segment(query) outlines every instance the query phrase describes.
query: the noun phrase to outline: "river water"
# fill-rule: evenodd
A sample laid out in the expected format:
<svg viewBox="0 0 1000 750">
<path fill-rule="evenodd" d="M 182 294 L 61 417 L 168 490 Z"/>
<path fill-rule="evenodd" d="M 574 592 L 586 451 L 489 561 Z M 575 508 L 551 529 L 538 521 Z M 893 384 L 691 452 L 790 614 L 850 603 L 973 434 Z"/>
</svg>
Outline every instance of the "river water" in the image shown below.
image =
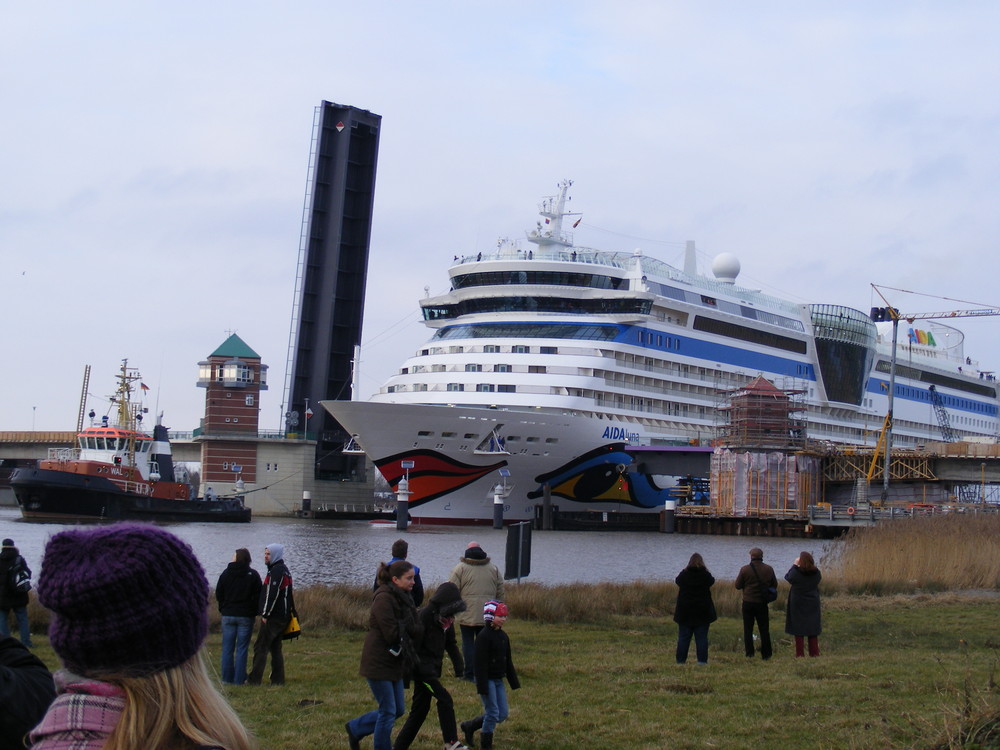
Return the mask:
<svg viewBox="0 0 1000 750">
<path fill-rule="evenodd" d="M 379 525 L 361 521 L 323 521 L 289 518 L 256 518 L 249 524 L 188 523 L 165 526 L 192 546 L 213 585 L 239 546 L 250 549 L 254 567 L 263 571 L 263 547 L 276 542 L 285 546 L 285 558 L 297 586 L 317 584 L 366 584 L 372 581 L 379 561 L 389 559 L 391 543 L 402 536 L 409 542 L 409 560 L 420 567 L 423 583 L 429 587 L 446 580 L 470 540 L 476 540 L 503 572 L 507 529 L 411 526 L 407 532 L 398 532 L 393 525 Z M 802 550 L 810 551 L 820 565 L 837 541 L 623 532 L 537 531 L 531 531 L 530 575 L 522 580 L 552 585 L 585 582 L 652 580 L 673 580 L 694 552 L 701 553 L 708 567 L 719 580 L 734 579 L 740 567 L 748 561 L 748 550 L 757 545 L 765 551 L 765 562 L 773 565 L 780 578 Z M 37 578 L 46 541 L 51 535 L 72 526 L 23 522 L 17 508 L 0 508 L 0 537 L 13 539 Z"/>
</svg>

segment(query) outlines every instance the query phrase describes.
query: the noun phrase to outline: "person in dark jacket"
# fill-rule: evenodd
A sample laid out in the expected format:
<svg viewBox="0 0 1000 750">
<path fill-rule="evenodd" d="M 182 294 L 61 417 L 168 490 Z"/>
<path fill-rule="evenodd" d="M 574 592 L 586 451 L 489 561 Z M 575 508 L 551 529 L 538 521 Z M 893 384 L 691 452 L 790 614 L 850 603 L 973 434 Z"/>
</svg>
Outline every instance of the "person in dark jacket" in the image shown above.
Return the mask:
<svg viewBox="0 0 1000 750">
<path fill-rule="evenodd" d="M 55 687 L 52 675 L 41 660 L 32 654 L 24 644 L 9 636 L 2 636 L 0 640 L 0 750 L 24 750 L 27 733 L 41 721 L 49 706 L 55 698 Z"/>
<path fill-rule="evenodd" d="M 697 663 L 702 666 L 708 664 L 708 634 L 710 624 L 718 618 L 710 590 L 716 581 L 705 565 L 702 556 L 698 553 L 693 553 L 687 566 L 674 580 L 679 589 L 673 620 L 678 624 L 678 639 L 676 651 L 676 663 L 681 664 L 686 663 L 691 639 L 695 638 Z"/>
<path fill-rule="evenodd" d="M 268 572 L 263 582 L 259 599 L 260 624 L 257 637 L 255 641 L 252 668 L 245 684 L 260 685 L 269 653 L 271 657 L 270 685 L 281 685 L 285 684 L 285 675 L 281 636 L 290 622 L 294 605 L 292 579 L 283 557 L 283 544 L 270 544 L 265 547 L 264 559 Z"/>
<path fill-rule="evenodd" d="M 508 717 L 508 703 L 503 679 L 507 679 L 512 690 L 519 689 L 520 683 L 513 663 L 509 638 L 502 630 L 509 613 L 507 605 L 502 602 L 491 600 L 484 603 L 483 616 L 485 626 L 476 639 L 476 661 L 474 670 L 477 689 L 485 712 L 475 719 L 461 723 L 466 745 L 474 745 L 474 732 L 481 728 L 481 750 L 492 750 L 495 727 Z"/>
<path fill-rule="evenodd" d="M 821 632 L 821 612 L 819 586 L 821 575 L 810 552 L 802 551 L 784 577 L 791 585 L 786 608 L 786 616 L 785 633 L 794 636 L 796 657 L 805 656 L 803 638 L 808 638 L 808 651 L 810 658 L 819 656 L 818 636 Z"/>
<path fill-rule="evenodd" d="M 456 677 L 462 678 L 464 663 L 458 646 L 453 625 L 455 615 L 465 610 L 467 606 L 460 596 L 457 586 L 446 581 L 437 588 L 428 605 L 417 611 L 422 633 L 416 644 L 417 663 L 413 671 L 414 690 L 410 712 L 393 745 L 393 750 L 408 750 L 428 714 L 432 698 L 437 701 L 438 718 L 446 750 L 468 750 L 458 739 L 453 699 L 441 682 L 444 653 L 448 652 Z"/>
<path fill-rule="evenodd" d="M 26 573 L 29 579 L 31 572 L 12 539 L 7 538 L 2 541 L 2 549 L 0 549 L 0 636 L 10 636 L 9 616 L 12 609 L 18 624 L 20 639 L 25 646 L 32 647 L 27 609 L 29 599 L 28 590 L 20 591 L 13 586 L 13 579 L 21 572 Z"/>
<path fill-rule="evenodd" d="M 247 664 L 249 645 L 258 608 L 262 582 L 258 572 L 250 567 L 251 555 L 245 547 L 236 550 L 232 561 L 218 579 L 215 594 L 221 616 L 222 640 L 222 683 L 241 685 L 247 681 Z"/>
<path fill-rule="evenodd" d="M 373 596 L 368 629 L 362 651 L 360 673 L 366 679 L 379 708 L 346 722 L 345 726 L 350 750 L 360 750 L 360 739 L 373 734 L 374 750 L 392 750 L 391 732 L 394 722 L 405 713 L 404 690 L 404 677 L 409 674 L 417 661 L 414 645 L 421 637 L 420 625 L 410 592 L 413 588 L 415 576 L 413 565 L 406 561 L 398 561 L 389 565 L 381 563 L 378 575 L 381 584 Z"/>
<path fill-rule="evenodd" d="M 742 609 L 745 655 L 749 658 L 754 657 L 753 629 L 755 621 L 759 631 L 761 645 L 760 647 L 762 659 L 767 660 L 772 656 L 772 644 L 769 632 L 769 617 L 768 602 L 765 596 L 767 588 L 777 587 L 777 581 L 773 568 L 763 562 L 763 550 L 755 547 L 750 550 L 750 563 L 742 567 L 735 582 L 735 588 L 742 591 Z"/>
<path fill-rule="evenodd" d="M 388 562 L 389 565 L 400 560 L 406 560 L 408 553 L 408 542 L 402 538 L 395 541 L 391 548 L 392 557 Z M 414 564 L 415 578 L 415 582 L 411 594 L 416 607 L 421 607 L 424 597 L 424 589 L 420 575 L 420 568 Z M 377 575 L 373 586 L 373 592 L 377 590 L 380 584 Z"/>
</svg>

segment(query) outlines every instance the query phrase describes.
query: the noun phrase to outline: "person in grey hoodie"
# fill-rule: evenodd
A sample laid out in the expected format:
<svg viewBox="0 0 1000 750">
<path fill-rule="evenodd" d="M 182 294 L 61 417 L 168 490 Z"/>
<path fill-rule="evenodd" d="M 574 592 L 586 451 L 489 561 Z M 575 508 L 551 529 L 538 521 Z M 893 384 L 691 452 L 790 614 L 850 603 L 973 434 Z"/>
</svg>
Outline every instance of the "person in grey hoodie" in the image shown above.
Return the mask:
<svg viewBox="0 0 1000 750">
<path fill-rule="evenodd" d="M 271 657 L 271 670 L 270 681 L 271 685 L 283 685 L 285 681 L 284 661 L 282 651 L 282 635 L 290 621 L 294 607 L 292 579 L 283 558 L 283 545 L 275 543 L 265 546 L 264 559 L 268 572 L 264 580 L 260 595 L 260 625 L 255 643 L 252 667 L 246 684 L 260 685 L 269 653 Z"/>
</svg>

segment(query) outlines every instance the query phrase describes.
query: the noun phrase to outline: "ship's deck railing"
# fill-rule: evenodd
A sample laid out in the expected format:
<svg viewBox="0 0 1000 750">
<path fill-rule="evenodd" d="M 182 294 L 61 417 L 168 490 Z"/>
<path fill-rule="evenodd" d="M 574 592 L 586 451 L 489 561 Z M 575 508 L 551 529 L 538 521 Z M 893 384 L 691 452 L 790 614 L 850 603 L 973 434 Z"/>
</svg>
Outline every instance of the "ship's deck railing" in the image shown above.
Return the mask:
<svg viewBox="0 0 1000 750">
<path fill-rule="evenodd" d="M 255 432 L 235 432 L 213 431 L 207 435 L 201 428 L 190 431 L 169 431 L 168 435 L 170 441 L 180 441 L 191 440 L 197 437 L 237 438 L 265 440 L 316 440 L 316 432 L 295 432 L 279 430 L 262 430 Z"/>
<path fill-rule="evenodd" d="M 47 456 L 48 460 L 55 461 L 66 462 L 78 460 L 81 454 L 81 449 L 77 448 L 60 447 L 56 448 L 49 448 Z"/>
<path fill-rule="evenodd" d="M 533 249 L 526 251 L 519 249 L 502 248 L 496 251 L 479 253 L 461 257 L 454 261 L 453 265 L 457 265 L 487 261 L 531 260 L 548 261 L 559 261 L 594 264 L 617 268 L 625 270 L 631 267 L 633 255 L 628 253 L 569 247 L 560 249 Z"/>
<path fill-rule="evenodd" d="M 713 296 L 736 299 L 753 305 L 781 310 L 798 315 L 800 306 L 793 302 L 758 291 L 702 276 L 692 276 L 677 268 L 655 258 L 628 252 L 595 250 L 588 248 L 541 249 L 529 251 L 502 247 L 495 251 L 490 251 L 455 258 L 454 265 L 491 261 L 509 261 L 513 260 L 534 261 L 556 261 L 593 264 L 627 270 L 632 269 L 637 259 L 643 273 L 652 280 L 674 282 L 705 291 L 711 292 Z"/>
<path fill-rule="evenodd" d="M 147 496 L 152 494 L 152 486 L 144 482 L 137 482 L 117 479 L 110 477 L 109 478 L 114 484 L 126 492 L 134 494 Z"/>
</svg>

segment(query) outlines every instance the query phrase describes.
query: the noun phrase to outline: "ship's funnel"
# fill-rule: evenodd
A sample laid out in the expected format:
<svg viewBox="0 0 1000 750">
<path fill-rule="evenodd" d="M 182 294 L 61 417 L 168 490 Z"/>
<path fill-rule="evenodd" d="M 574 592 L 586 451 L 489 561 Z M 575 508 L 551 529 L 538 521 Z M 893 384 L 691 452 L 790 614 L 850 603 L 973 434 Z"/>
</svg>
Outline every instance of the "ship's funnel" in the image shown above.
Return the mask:
<svg viewBox="0 0 1000 750">
<path fill-rule="evenodd" d="M 172 457 L 167 428 L 160 424 L 154 425 L 153 436 L 153 442 L 150 460 L 156 462 L 159 470 L 159 476 L 162 481 L 171 482 L 175 481 L 174 476 L 174 469 L 172 461 Z"/>
</svg>

